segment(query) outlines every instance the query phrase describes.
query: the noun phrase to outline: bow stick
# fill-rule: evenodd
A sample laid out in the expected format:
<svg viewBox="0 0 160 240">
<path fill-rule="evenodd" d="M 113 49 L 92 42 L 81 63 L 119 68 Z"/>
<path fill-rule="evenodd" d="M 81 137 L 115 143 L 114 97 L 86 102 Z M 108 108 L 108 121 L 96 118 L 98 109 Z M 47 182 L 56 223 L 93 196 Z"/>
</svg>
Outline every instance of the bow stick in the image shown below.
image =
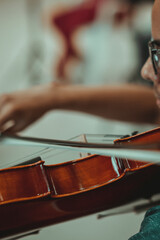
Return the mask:
<svg viewBox="0 0 160 240">
<path fill-rule="evenodd" d="M 75 141 L 68 141 L 62 140 L 48 139 L 31 137 L 27 137 L 16 135 L 10 135 L 2 134 L 1 132 L 0 139 L 0 144 L 7 145 L 23 146 L 42 147 L 47 147 L 59 149 L 67 149 L 77 151 L 86 152 L 88 153 L 101 155 L 118 157 L 121 158 L 125 158 L 142 161 L 148 162 L 159 163 L 160 161 L 160 142 L 157 142 L 153 144 L 108 144 L 90 143 L 86 143 Z"/>
</svg>

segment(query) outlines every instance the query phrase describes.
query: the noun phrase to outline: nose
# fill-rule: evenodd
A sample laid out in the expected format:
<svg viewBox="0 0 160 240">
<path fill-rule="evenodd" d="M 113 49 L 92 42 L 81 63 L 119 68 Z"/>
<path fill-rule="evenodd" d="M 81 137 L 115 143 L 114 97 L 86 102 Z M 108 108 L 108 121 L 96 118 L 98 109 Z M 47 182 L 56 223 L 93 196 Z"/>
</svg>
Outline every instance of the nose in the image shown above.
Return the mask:
<svg viewBox="0 0 160 240">
<path fill-rule="evenodd" d="M 141 75 L 144 79 L 154 81 L 152 82 L 156 83 L 158 79 L 157 75 L 155 75 L 153 67 L 151 60 L 151 58 L 149 57 L 142 68 L 141 73 Z"/>
<path fill-rule="evenodd" d="M 160 75 L 159 71 L 157 75 L 155 74 L 151 59 L 150 57 L 149 57 L 143 67 L 141 71 L 141 75 L 144 79 L 153 81 L 154 85 L 154 91 L 156 99 L 156 102 L 159 108 L 160 108 Z"/>
</svg>

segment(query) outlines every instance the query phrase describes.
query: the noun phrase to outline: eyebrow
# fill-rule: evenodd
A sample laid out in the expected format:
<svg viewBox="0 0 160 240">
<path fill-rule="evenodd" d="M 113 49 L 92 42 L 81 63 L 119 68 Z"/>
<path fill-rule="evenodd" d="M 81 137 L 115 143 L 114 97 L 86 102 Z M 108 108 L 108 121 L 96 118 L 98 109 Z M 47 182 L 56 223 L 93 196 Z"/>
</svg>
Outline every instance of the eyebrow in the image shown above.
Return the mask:
<svg viewBox="0 0 160 240">
<path fill-rule="evenodd" d="M 154 42 L 159 48 L 160 46 L 160 40 L 154 40 Z"/>
</svg>

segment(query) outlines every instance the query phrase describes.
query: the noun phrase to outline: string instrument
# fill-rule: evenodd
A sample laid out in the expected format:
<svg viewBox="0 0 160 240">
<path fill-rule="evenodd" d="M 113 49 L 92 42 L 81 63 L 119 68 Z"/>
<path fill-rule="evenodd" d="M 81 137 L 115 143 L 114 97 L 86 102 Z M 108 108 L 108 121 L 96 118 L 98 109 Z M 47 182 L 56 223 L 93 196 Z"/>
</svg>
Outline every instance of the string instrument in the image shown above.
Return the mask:
<svg viewBox="0 0 160 240">
<path fill-rule="evenodd" d="M 119 157 L 98 155 L 94 154 L 83 158 L 58 164 L 50 165 L 45 165 L 45 163 L 41 158 L 37 158 L 33 161 L 29 163 L 24 163 L 19 166 L 10 167 L 0 170 L 0 239 L 16 239 L 32 232 L 36 232 L 43 227 L 84 216 L 90 214 L 124 205 L 135 200 L 143 198 L 149 198 L 160 191 L 159 183 L 160 179 L 160 166 L 153 163 L 151 158 L 151 162 L 142 161 L 133 161 L 131 157 L 130 159 Z M 160 128 L 152 130 L 141 134 L 116 140 L 113 145 L 94 145 L 89 144 L 85 147 L 92 153 L 95 148 L 101 150 L 103 154 L 107 148 L 121 150 L 128 147 L 132 151 L 136 151 L 133 146 L 144 145 L 150 143 L 160 143 Z M 11 140 L 28 141 L 26 137 L 8 136 L 2 135 L 0 142 L 4 143 L 7 139 Z M 57 145 L 53 140 L 47 141 L 40 139 L 32 139 L 28 140 L 32 143 L 37 141 L 40 144 Z M 84 148 L 85 144 L 72 142 L 68 143 L 64 142 L 65 147 L 77 147 Z M 159 148 L 155 151 L 151 150 L 151 155 L 146 154 L 146 156 L 153 156 L 157 154 L 157 162 L 160 157 Z M 63 147 L 62 141 L 57 141 L 59 146 Z"/>
</svg>

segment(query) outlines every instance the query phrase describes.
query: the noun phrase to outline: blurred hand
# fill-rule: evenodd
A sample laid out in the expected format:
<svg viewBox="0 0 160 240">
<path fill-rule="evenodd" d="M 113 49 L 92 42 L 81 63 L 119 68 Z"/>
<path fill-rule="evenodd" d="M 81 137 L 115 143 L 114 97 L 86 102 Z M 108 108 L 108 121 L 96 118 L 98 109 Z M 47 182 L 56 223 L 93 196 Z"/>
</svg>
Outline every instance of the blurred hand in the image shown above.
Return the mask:
<svg viewBox="0 0 160 240">
<path fill-rule="evenodd" d="M 6 131 L 10 133 L 13 133 L 18 132 L 24 129 L 44 115 L 49 109 L 52 101 L 52 98 L 53 94 L 51 84 L 47 84 L 49 85 L 45 85 L 37 86 L 27 90 L 19 91 L 8 94 L 2 94 L 0 97 L 0 131 L 2 132 Z"/>
</svg>

